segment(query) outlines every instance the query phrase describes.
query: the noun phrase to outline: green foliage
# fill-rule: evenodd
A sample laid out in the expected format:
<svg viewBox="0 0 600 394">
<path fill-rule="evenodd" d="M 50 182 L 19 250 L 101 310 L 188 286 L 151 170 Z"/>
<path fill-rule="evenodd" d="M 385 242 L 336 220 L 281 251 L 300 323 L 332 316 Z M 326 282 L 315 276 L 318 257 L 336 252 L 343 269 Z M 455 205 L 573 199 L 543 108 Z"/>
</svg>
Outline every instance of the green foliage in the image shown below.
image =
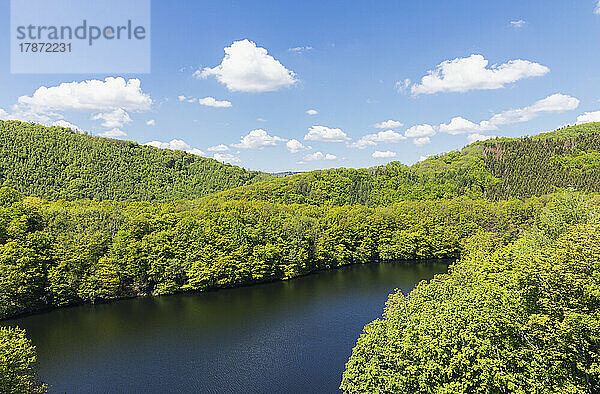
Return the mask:
<svg viewBox="0 0 600 394">
<path fill-rule="evenodd" d="M 45 387 L 36 381 L 33 368 L 36 361 L 36 353 L 35 348 L 25 336 L 25 331 L 18 328 L 0 327 L 0 392 L 8 394 L 16 394 L 38 392 L 46 392 Z"/>
<path fill-rule="evenodd" d="M 462 241 L 480 231 L 495 233 L 505 242 L 515 239 L 520 230 L 532 226 L 538 208 L 548 202 L 544 199 L 495 202 L 463 198 L 429 201 L 404 201 L 384 207 L 349 206 L 331 207 L 274 204 L 261 201 L 233 201 L 221 202 L 209 199 L 163 203 L 135 202 L 95 202 L 90 200 L 49 202 L 33 198 L 26 198 L 0 209 L 0 274 L 0 318 L 46 308 L 146 294 L 172 294 L 180 291 L 213 289 L 290 278 L 319 270 L 357 263 L 458 257 L 463 249 Z"/>
<path fill-rule="evenodd" d="M 419 284 L 408 296 L 398 291 L 390 296 L 383 317 L 366 326 L 346 367 L 341 387 L 345 392 L 436 393 L 591 393 L 600 391 L 600 221 L 595 213 L 597 202 L 570 195 L 559 195 L 537 219 L 538 226 L 513 243 L 503 247 L 496 234 L 478 233 L 470 239 L 460 262 L 452 266 L 449 274 L 436 276 L 431 282 Z"/>
<path fill-rule="evenodd" d="M 383 166 L 366 169 L 334 169 L 311 172 L 272 180 L 221 192 L 215 197 L 224 200 L 252 200 L 259 199 L 273 202 L 324 205 L 362 204 L 372 206 L 385 205 L 404 200 L 428 200 L 466 196 L 473 199 L 484 198 L 495 200 L 518 198 L 522 199 L 552 193 L 569 188 L 589 192 L 598 192 L 600 181 L 600 123 L 592 123 L 562 129 L 533 137 L 509 139 L 503 138 L 474 143 L 461 150 L 435 156 L 409 167 L 396 162 Z"/>
<path fill-rule="evenodd" d="M 487 194 L 488 198 L 499 199 L 510 197 L 524 198 L 530 196 L 552 193 L 560 189 L 573 188 L 580 191 L 595 192 L 599 191 L 600 177 L 600 122 L 559 129 L 555 132 L 519 139 L 509 139 L 505 138 L 483 142 L 486 169 L 495 177 L 502 180 L 489 187 Z"/>
<path fill-rule="evenodd" d="M 287 204 L 304 204 L 333 206 L 352 205 L 381 206 L 400 201 L 448 199 L 464 196 L 474 199 L 487 198 L 494 200 L 538 196 L 569 188 L 595 193 L 600 183 L 600 122 L 570 127 L 532 137 L 512 139 L 503 138 L 475 143 L 461 150 L 433 157 L 409 167 L 396 162 L 367 169 L 330 169 L 279 177 L 257 172 L 249 172 L 237 167 L 178 151 L 163 150 L 130 142 L 82 135 L 63 128 L 42 126 L 12 121 L 0 122 L 0 185 L 7 185 L 26 195 L 41 197 L 51 200 L 73 199 L 148 201 L 198 198 L 219 192 L 214 198 L 220 201 L 239 200 L 247 201 L 258 200 Z M 0 203 L 20 198 L 19 194 L 6 196 L 0 192 Z"/>
<path fill-rule="evenodd" d="M 14 121 L 0 121 L 0 185 L 11 186 L 22 194 L 54 200 L 60 199 L 129 200 L 162 200 L 186 198 L 197 198 L 215 192 L 272 178 L 269 174 L 246 171 L 238 167 L 179 151 L 164 150 L 131 142 L 78 134 L 68 129 L 57 127 L 47 127 Z M 0 192 L 0 206 L 7 199 L 6 192 Z"/>
</svg>

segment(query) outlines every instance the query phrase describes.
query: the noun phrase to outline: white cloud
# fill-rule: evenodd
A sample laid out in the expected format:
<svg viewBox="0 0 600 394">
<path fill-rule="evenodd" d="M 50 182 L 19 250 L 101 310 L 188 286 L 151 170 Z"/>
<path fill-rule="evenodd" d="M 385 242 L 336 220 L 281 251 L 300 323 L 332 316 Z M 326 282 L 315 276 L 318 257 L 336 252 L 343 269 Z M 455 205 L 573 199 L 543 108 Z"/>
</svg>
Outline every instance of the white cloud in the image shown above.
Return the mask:
<svg viewBox="0 0 600 394">
<path fill-rule="evenodd" d="M 153 119 L 149 119 L 151 120 L 146 121 L 146 125 L 149 126 L 155 126 L 156 124 L 155 120 Z"/>
<path fill-rule="evenodd" d="M 295 53 L 300 53 L 307 52 L 313 50 L 313 47 L 309 46 L 299 46 L 297 47 L 289 48 L 288 51 Z"/>
<path fill-rule="evenodd" d="M 363 149 L 369 146 L 374 146 L 378 143 L 397 143 L 403 140 L 407 139 L 407 137 L 400 133 L 396 132 L 393 130 L 386 130 L 388 131 L 383 131 L 373 134 L 369 134 L 362 137 L 356 142 L 348 144 L 349 147 L 354 148 Z"/>
<path fill-rule="evenodd" d="M 425 156 L 420 156 L 419 160 L 417 161 L 420 162 L 427 160 L 430 156 L 428 155 L 423 155 Z"/>
<path fill-rule="evenodd" d="M 13 112 L 9 113 L 4 110 L 0 110 L 0 119 L 5 120 L 15 120 L 25 122 L 33 122 L 38 123 L 44 125 L 48 125 L 52 123 L 52 117 L 62 118 L 62 115 L 55 113 L 47 114 L 38 113 L 29 108 L 20 107 L 16 105 L 13 105 Z"/>
<path fill-rule="evenodd" d="M 600 122 L 600 111 L 597 111 L 593 112 L 586 112 L 583 114 L 578 116 L 576 122 L 576 124 L 580 124 L 594 122 Z"/>
<path fill-rule="evenodd" d="M 122 137 L 127 136 L 127 133 L 118 128 L 113 128 L 113 129 L 100 133 L 99 135 L 103 137 L 111 138 Z"/>
<path fill-rule="evenodd" d="M 407 78 L 405 80 L 396 82 L 395 85 L 396 90 L 400 93 L 402 93 L 409 89 L 411 84 L 411 80 Z"/>
<path fill-rule="evenodd" d="M 260 117 L 256 119 L 257 121 L 262 122 L 266 122 L 267 120 L 263 118 L 260 118 Z"/>
<path fill-rule="evenodd" d="M 316 153 L 309 154 L 304 156 L 303 159 L 305 161 L 311 161 L 330 160 L 334 160 L 338 157 L 332 154 L 325 154 L 321 152 L 314 152 Z"/>
<path fill-rule="evenodd" d="M 309 128 L 309 132 L 304 136 L 304 140 L 320 141 L 325 142 L 342 142 L 350 140 L 347 136 L 341 129 L 337 128 L 331 128 L 324 126 L 313 126 Z"/>
<path fill-rule="evenodd" d="M 481 55 L 472 54 L 470 57 L 444 61 L 434 70 L 430 70 L 426 76 L 422 77 L 420 84 L 416 84 L 411 87 L 411 92 L 416 95 L 423 94 L 431 94 L 439 92 L 465 92 L 471 90 L 485 90 L 502 88 L 507 84 L 512 83 L 525 78 L 542 76 L 551 71 L 546 67 L 537 63 L 519 59 L 510 61 L 504 64 L 487 68 L 489 62 Z"/>
<path fill-rule="evenodd" d="M 309 146 L 306 146 L 302 144 L 302 143 L 295 139 L 292 139 L 286 142 L 286 146 L 289 152 L 294 153 L 300 152 L 300 151 L 304 150 L 308 150 L 313 149 Z"/>
<path fill-rule="evenodd" d="M 79 82 L 63 83 L 57 86 L 49 87 L 41 86 L 30 96 L 22 96 L 18 98 L 19 105 L 28 107 L 36 112 L 67 111 L 106 112 L 122 109 L 126 111 L 148 111 L 152 104 L 151 98 L 141 90 L 141 84 L 139 79 L 130 79 L 126 81 L 121 77 L 109 77 L 104 80 L 90 80 Z"/>
<path fill-rule="evenodd" d="M 183 140 L 179 139 L 174 139 L 169 142 L 153 141 L 145 143 L 144 145 L 147 145 L 162 149 L 179 150 L 183 151 L 200 156 L 205 156 L 205 153 L 200 150 L 196 148 L 193 148 Z"/>
<path fill-rule="evenodd" d="M 600 15 L 600 1 L 598 1 L 595 8 L 594 13 L 598 15 Z"/>
<path fill-rule="evenodd" d="M 267 50 L 246 39 L 234 42 L 231 46 L 224 48 L 225 55 L 220 64 L 213 68 L 205 68 L 201 71 L 197 70 L 193 75 L 199 78 L 207 78 L 214 75 L 218 81 L 224 84 L 230 91 L 253 92 L 262 92 L 273 91 L 294 85 L 297 80 L 294 72 L 285 68 L 281 63 L 268 54 Z"/>
<path fill-rule="evenodd" d="M 239 157 L 229 154 L 215 153 L 213 157 L 214 159 L 219 161 L 233 164 L 234 163 L 240 163 L 241 161 Z"/>
<path fill-rule="evenodd" d="M 430 143 L 431 142 L 429 137 L 422 137 L 420 138 L 415 138 L 413 141 L 413 143 L 417 146 L 422 146 Z"/>
<path fill-rule="evenodd" d="M 492 125 L 487 121 L 483 121 L 478 124 L 470 121 L 461 117 L 453 117 L 449 124 L 439 124 L 439 131 L 453 135 L 472 133 L 475 133 L 498 129 L 493 125 Z"/>
<path fill-rule="evenodd" d="M 306 111 L 306 114 L 310 115 L 314 115 L 318 114 L 318 111 L 314 109 L 310 109 Z"/>
<path fill-rule="evenodd" d="M 469 143 L 473 143 L 477 141 L 482 141 L 495 138 L 498 136 L 492 135 L 484 135 L 477 133 L 473 133 L 475 134 L 469 134 L 467 137 L 467 139 Z"/>
<path fill-rule="evenodd" d="M 413 126 L 406 130 L 405 135 L 407 137 L 425 137 L 432 136 L 436 134 L 435 128 L 432 126 L 428 124 L 420 124 L 422 125 L 417 125 Z"/>
<path fill-rule="evenodd" d="M 506 111 L 495 115 L 488 121 L 493 126 L 524 122 L 528 121 L 534 118 L 540 113 L 562 112 L 569 110 L 573 110 L 577 108 L 580 101 L 576 98 L 567 95 L 559 94 L 554 94 L 538 101 L 532 105 L 527 107 Z"/>
<path fill-rule="evenodd" d="M 100 124 L 104 127 L 109 128 L 121 128 L 125 124 L 131 122 L 131 118 L 127 112 L 121 108 L 114 109 L 114 111 L 96 114 L 91 117 L 92 120 L 100 120 L 104 121 Z"/>
<path fill-rule="evenodd" d="M 527 22 L 521 19 L 520 20 L 514 21 L 510 21 L 510 23 L 513 27 L 518 28 L 519 28 L 523 27 L 526 23 Z"/>
<path fill-rule="evenodd" d="M 388 151 L 375 151 L 372 155 L 373 158 L 389 158 L 396 157 L 396 152 Z"/>
<path fill-rule="evenodd" d="M 57 120 L 59 121 L 55 121 L 50 125 L 54 126 L 67 128 L 72 130 L 78 133 L 83 134 L 84 132 L 82 129 L 75 125 L 71 123 L 64 120 Z M 2 116 L 2 111 L 0 108 L 0 119 Z"/>
<path fill-rule="evenodd" d="M 179 101 L 181 102 L 186 100 L 186 96 L 182 95 L 179 95 L 178 98 Z"/>
<path fill-rule="evenodd" d="M 228 151 L 229 149 L 229 147 L 223 144 L 219 144 L 219 145 L 209 147 L 207 150 L 213 152 L 219 152 Z"/>
<path fill-rule="evenodd" d="M 223 108 L 227 108 L 232 106 L 232 102 L 224 100 L 220 101 L 215 99 L 215 98 L 209 96 L 201 99 L 198 99 L 198 103 L 201 105 L 213 107 Z"/>
<path fill-rule="evenodd" d="M 403 123 L 399 121 L 393 120 L 388 120 L 386 121 L 374 124 L 373 127 L 380 129 L 391 129 L 398 128 L 403 126 Z"/>
<path fill-rule="evenodd" d="M 245 136 L 241 137 L 240 144 L 233 144 L 232 146 L 237 148 L 246 149 L 260 150 L 266 147 L 276 146 L 278 141 L 286 141 L 280 137 L 274 136 L 270 136 L 265 130 L 261 129 L 256 129 L 251 131 Z"/>
</svg>

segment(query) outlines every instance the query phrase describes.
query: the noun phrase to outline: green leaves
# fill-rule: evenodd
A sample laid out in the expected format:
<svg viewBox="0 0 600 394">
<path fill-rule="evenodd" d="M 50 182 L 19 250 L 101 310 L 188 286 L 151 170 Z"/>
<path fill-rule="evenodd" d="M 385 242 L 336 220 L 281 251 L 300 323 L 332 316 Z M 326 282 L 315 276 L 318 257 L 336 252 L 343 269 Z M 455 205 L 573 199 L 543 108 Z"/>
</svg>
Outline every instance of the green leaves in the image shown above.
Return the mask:
<svg viewBox="0 0 600 394">
<path fill-rule="evenodd" d="M 353 351 L 342 380 L 341 388 L 347 392 L 379 392 L 409 393 L 420 392 L 461 393 L 591 393 L 600 391 L 600 222 L 592 215 L 581 214 L 589 211 L 591 202 L 578 195 L 560 195 L 554 197 L 538 217 L 539 227 L 532 229 L 516 242 L 505 246 L 497 235 L 478 233 L 467 241 L 461 261 L 452 266 L 449 274 L 438 276 L 428 283 L 422 283 L 407 296 L 396 293 L 390 297 L 383 318 L 368 325 Z"/>
<path fill-rule="evenodd" d="M 25 331 L 18 328 L 0 327 L 0 392 L 10 394 L 45 392 L 45 387 L 36 381 L 33 367 L 36 361 L 36 355 L 35 348 L 25 336 Z"/>
</svg>

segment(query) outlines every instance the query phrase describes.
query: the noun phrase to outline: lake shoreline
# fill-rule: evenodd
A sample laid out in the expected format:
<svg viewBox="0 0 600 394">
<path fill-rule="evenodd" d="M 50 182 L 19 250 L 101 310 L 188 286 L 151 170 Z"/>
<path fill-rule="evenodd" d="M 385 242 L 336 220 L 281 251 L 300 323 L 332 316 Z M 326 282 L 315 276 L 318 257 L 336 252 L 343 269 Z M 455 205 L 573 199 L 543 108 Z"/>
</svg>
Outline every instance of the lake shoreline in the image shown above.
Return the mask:
<svg viewBox="0 0 600 394">
<path fill-rule="evenodd" d="M 340 265 L 334 267 L 319 269 L 297 275 L 290 278 L 251 282 L 234 286 L 215 287 L 204 290 L 194 290 L 180 291 L 169 294 L 162 294 L 158 295 L 148 294 L 143 294 L 127 296 L 122 296 L 110 299 L 103 299 L 96 302 L 84 302 L 55 307 L 50 307 L 22 313 L 0 319 L 0 325 L 8 321 L 23 318 L 30 316 L 43 314 L 58 310 L 74 308 L 86 305 L 99 305 L 110 304 L 118 301 L 143 298 L 151 298 L 168 297 L 186 294 L 201 294 L 233 289 L 244 288 L 271 283 L 286 282 L 291 280 L 318 274 L 324 272 L 333 271 L 347 267 L 360 265 L 383 264 L 412 264 L 445 263 L 448 267 L 458 260 L 458 258 L 444 258 L 442 259 L 426 259 L 408 260 L 386 261 L 371 261 L 363 263 L 352 263 Z"/>
</svg>

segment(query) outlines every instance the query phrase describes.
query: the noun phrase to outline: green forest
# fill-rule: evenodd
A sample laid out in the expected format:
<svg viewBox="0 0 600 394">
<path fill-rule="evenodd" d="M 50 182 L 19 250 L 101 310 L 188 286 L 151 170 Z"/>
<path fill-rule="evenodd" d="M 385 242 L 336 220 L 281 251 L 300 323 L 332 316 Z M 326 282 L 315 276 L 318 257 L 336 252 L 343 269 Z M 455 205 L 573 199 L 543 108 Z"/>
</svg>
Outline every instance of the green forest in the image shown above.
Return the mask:
<svg viewBox="0 0 600 394">
<path fill-rule="evenodd" d="M 67 129 L 11 121 L 0 124 L 0 320 L 69 305 L 105 302 L 119 298 L 210 290 L 285 279 L 351 264 L 436 259 L 456 259 L 448 274 L 420 284 L 411 294 L 391 294 L 383 317 L 366 326 L 349 360 L 340 388 L 346 392 L 440 392 L 592 393 L 600 391 L 600 285 L 600 225 L 598 221 L 600 168 L 600 123 L 570 127 L 532 137 L 482 141 L 408 167 L 397 162 L 366 169 L 332 169 L 280 177 L 244 169 L 185 153 L 79 134 Z M 18 327 L 0 330 L 0 392 L 28 392 L 45 390 L 35 377 L 35 348 Z"/>
<path fill-rule="evenodd" d="M 97 137 L 76 133 L 70 129 L 59 127 L 46 127 L 29 123 L 0 120 L 0 186 L 9 186 L 28 196 L 34 196 L 52 200 L 65 199 L 70 200 L 81 199 L 147 201 L 197 198 L 216 192 L 272 178 L 269 174 L 248 171 L 234 166 L 180 151 L 164 150 L 127 141 Z"/>
</svg>

